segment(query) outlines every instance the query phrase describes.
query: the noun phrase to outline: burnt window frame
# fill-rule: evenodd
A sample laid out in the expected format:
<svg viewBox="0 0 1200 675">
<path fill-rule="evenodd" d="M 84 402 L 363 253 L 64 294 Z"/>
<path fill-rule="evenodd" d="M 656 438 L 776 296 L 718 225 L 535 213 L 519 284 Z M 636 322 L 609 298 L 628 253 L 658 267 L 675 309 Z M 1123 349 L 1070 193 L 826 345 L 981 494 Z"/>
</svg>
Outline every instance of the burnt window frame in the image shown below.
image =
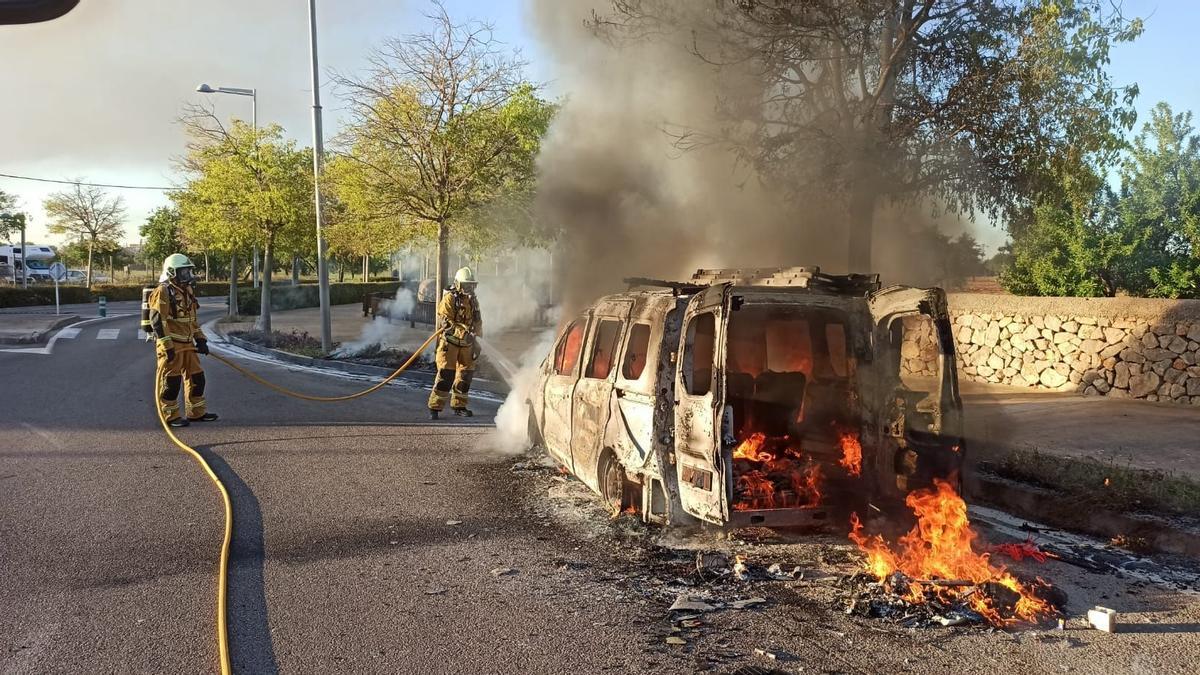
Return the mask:
<svg viewBox="0 0 1200 675">
<path fill-rule="evenodd" d="M 629 321 L 621 353 L 620 368 L 618 372 L 618 380 L 623 382 L 632 383 L 639 383 L 645 378 L 653 359 L 653 346 L 655 335 L 655 325 L 649 320 Z M 629 357 L 629 351 L 634 342 L 635 332 L 639 327 L 644 327 L 646 333 L 644 350 L 645 356 L 642 366 L 636 377 L 627 376 L 626 367 Z"/>
<path fill-rule="evenodd" d="M 623 340 L 625 333 L 626 323 L 622 318 L 605 316 L 595 316 L 588 336 L 587 347 L 587 358 L 580 375 L 580 379 L 587 379 L 601 381 L 606 381 L 611 379 L 615 372 L 619 371 L 617 358 L 621 350 Z M 605 324 L 617 323 L 616 331 L 613 335 L 610 360 L 608 366 L 608 372 L 602 377 L 591 375 L 600 343 L 601 331 Z"/>
<path fill-rule="evenodd" d="M 693 315 L 683 329 L 683 353 L 681 361 L 680 376 L 683 391 L 686 395 L 698 398 L 708 396 L 714 392 L 717 367 L 715 362 L 718 351 L 717 338 L 719 317 L 716 310 L 707 310 Z M 709 372 L 705 389 L 699 393 L 694 389 L 695 359 L 695 333 L 692 329 L 701 321 L 706 319 L 711 322 L 710 346 L 708 354 Z"/>
<path fill-rule="evenodd" d="M 575 377 L 579 367 L 586 344 L 588 321 L 588 317 L 581 316 L 569 322 L 561 334 L 553 352 L 550 366 L 552 375 L 562 377 Z M 565 349 L 571 332 L 577 326 L 582 332 L 579 349 L 571 368 L 564 372 L 560 370 L 559 363 L 560 352 Z"/>
</svg>

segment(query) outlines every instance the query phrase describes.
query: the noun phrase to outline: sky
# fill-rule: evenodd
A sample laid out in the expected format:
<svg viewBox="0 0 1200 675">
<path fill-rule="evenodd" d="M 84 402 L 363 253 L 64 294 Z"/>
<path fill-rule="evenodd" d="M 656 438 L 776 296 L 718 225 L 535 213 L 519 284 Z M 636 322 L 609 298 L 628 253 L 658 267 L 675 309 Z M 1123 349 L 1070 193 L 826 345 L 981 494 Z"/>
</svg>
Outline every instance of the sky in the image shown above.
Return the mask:
<svg viewBox="0 0 1200 675">
<path fill-rule="evenodd" d="M 179 182 L 172 161 L 183 152 L 184 137 L 176 121 L 183 103 L 209 101 L 221 116 L 250 118 L 249 98 L 195 93 L 197 85 L 257 88 L 259 124 L 278 122 L 303 145 L 311 145 L 307 3 L 302 0 L 207 0 L 203 3 L 150 0 L 82 0 L 76 9 L 54 23 L 0 27 L 0 59 L 4 92 L 0 113 L 0 173 L 134 185 L 169 186 Z M 1146 19 L 1146 31 L 1139 41 L 1113 49 L 1110 71 L 1116 84 L 1138 83 L 1141 93 L 1137 102 L 1139 126 L 1155 103 L 1165 100 L 1178 110 L 1200 110 L 1200 81 L 1179 75 L 1200 59 L 1200 42 L 1193 31 L 1200 23 L 1200 3 L 1189 0 L 1124 0 L 1124 15 Z M 353 72 L 363 65 L 366 49 L 388 37 L 423 30 L 428 3 L 423 0 L 318 0 L 318 33 L 326 139 L 337 133 L 341 102 L 329 81 L 328 71 Z M 555 93 L 569 93 L 570 83 L 548 81 L 555 69 L 539 53 L 523 0 L 445 0 L 451 17 L 487 20 L 495 24 L 497 38 L 522 50 L 534 81 L 547 82 Z M 47 234 L 41 203 L 48 194 L 64 187 L 0 177 L 0 189 L 19 197 L 22 209 L 31 214 L 30 242 L 57 244 L 61 239 Z M 155 207 L 169 203 L 163 192 L 154 190 L 119 190 L 128 207 L 127 242 L 137 241 L 137 227 Z M 990 251 L 1004 241 L 1000 227 L 981 226 L 976 233 Z"/>
</svg>

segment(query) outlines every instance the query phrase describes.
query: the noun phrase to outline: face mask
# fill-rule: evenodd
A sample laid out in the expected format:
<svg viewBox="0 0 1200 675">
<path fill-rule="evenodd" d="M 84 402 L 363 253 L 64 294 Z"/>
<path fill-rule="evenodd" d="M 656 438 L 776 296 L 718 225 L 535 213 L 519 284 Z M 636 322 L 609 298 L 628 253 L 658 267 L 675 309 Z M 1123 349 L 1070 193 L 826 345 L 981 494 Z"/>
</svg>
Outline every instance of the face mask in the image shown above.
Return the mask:
<svg viewBox="0 0 1200 675">
<path fill-rule="evenodd" d="M 180 284 L 193 284 L 195 280 L 192 267 L 183 267 L 176 270 L 175 277 L 175 281 Z"/>
</svg>

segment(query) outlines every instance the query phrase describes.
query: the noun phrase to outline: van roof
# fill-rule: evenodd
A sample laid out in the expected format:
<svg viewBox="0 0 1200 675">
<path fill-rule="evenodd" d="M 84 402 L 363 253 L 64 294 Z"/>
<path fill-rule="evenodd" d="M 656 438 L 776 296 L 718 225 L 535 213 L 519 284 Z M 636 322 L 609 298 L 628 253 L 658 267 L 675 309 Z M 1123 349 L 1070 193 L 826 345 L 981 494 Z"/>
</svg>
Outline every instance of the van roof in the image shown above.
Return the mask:
<svg viewBox="0 0 1200 675">
<path fill-rule="evenodd" d="M 663 288 L 678 294 L 691 294 L 715 284 L 730 283 L 739 287 L 767 287 L 775 289 L 799 289 L 826 294 L 862 297 L 880 289 L 879 274 L 851 274 L 839 275 L 824 273 L 816 266 L 796 266 L 792 267 L 752 268 L 700 268 L 688 282 L 680 282 L 641 278 L 625 278 L 631 289 L 638 287 Z"/>
</svg>

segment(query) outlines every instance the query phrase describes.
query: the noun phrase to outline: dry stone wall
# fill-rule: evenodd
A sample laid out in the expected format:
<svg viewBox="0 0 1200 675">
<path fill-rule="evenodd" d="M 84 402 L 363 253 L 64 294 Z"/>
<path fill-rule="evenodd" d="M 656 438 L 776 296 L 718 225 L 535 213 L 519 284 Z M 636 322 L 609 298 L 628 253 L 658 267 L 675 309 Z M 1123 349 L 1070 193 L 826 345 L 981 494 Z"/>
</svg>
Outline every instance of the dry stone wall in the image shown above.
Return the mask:
<svg viewBox="0 0 1200 675">
<path fill-rule="evenodd" d="M 949 294 L 949 304 L 957 350 L 960 378 L 975 381 L 1063 391 L 1076 391 L 1089 396 L 1107 396 L 1200 405 L 1200 301 L 1177 301 L 1125 298 L 1031 298 L 995 295 Z M 912 374 L 925 375 L 932 373 L 937 350 L 929 323 L 907 320 L 902 355 L 903 369 Z"/>
</svg>

